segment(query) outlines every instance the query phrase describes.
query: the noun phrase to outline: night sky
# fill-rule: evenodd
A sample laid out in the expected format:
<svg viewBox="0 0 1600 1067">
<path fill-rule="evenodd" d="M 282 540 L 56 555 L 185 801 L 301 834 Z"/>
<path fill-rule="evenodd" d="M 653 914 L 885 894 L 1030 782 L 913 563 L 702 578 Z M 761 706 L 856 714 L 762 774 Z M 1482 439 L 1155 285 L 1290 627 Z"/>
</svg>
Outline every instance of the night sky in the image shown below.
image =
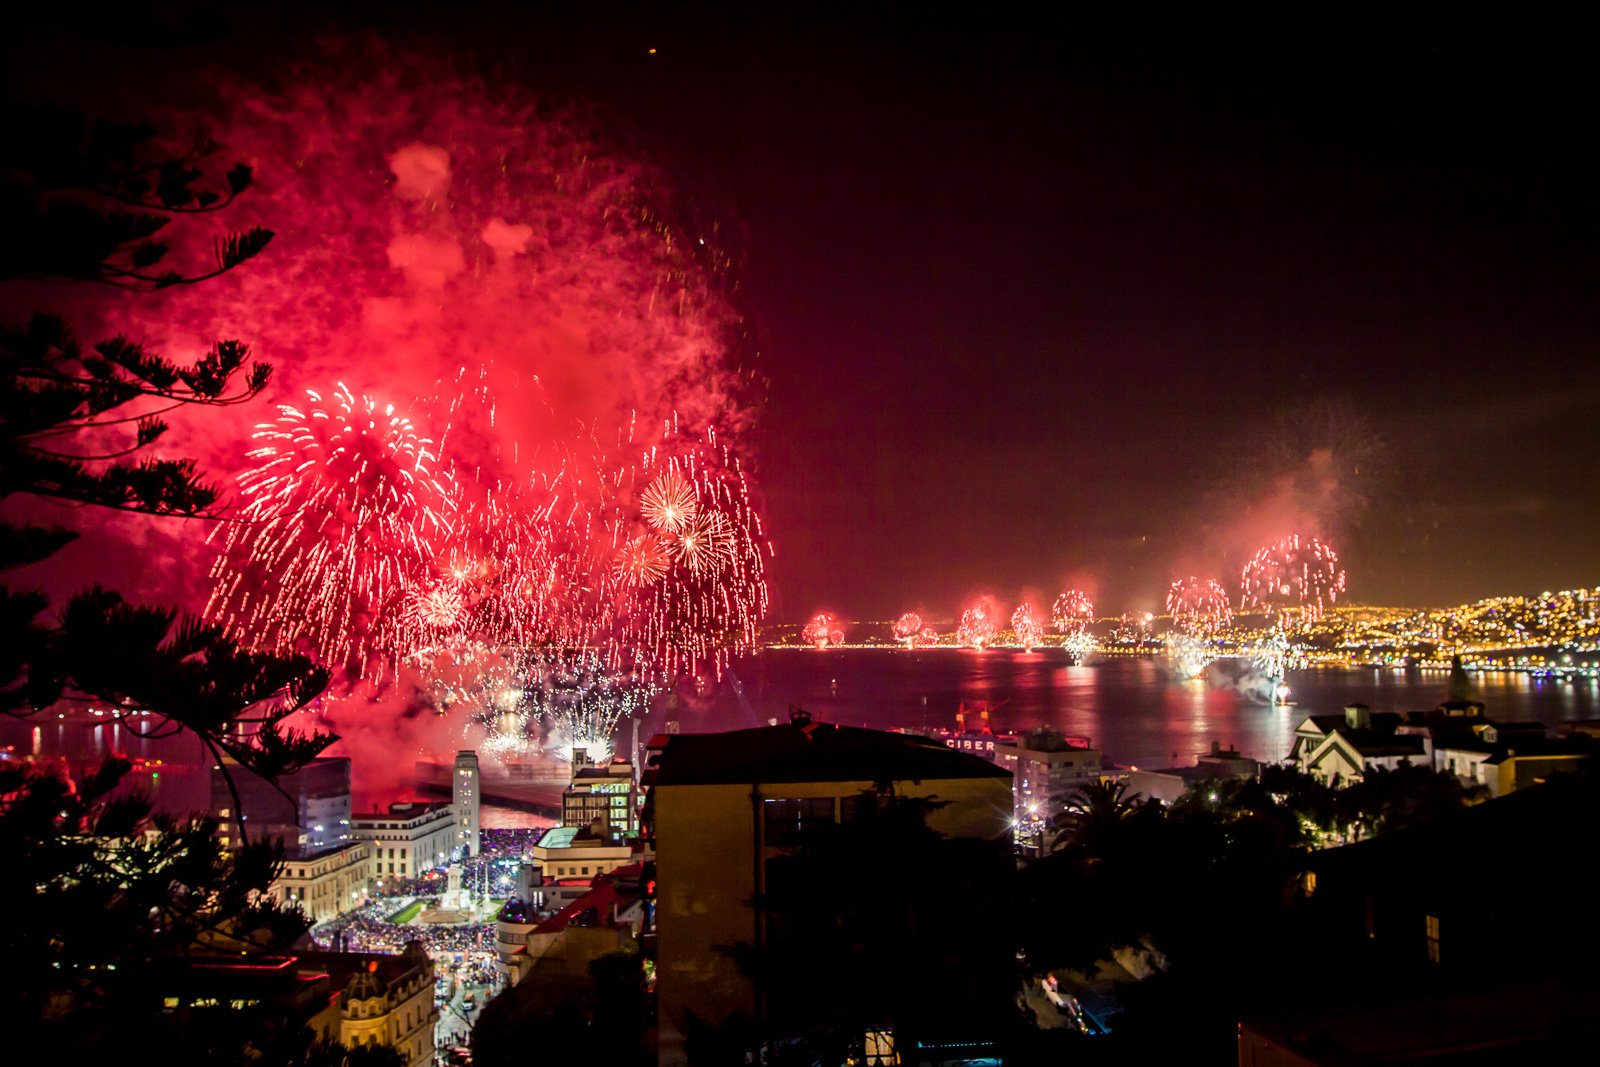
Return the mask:
<svg viewBox="0 0 1600 1067">
<path fill-rule="evenodd" d="M 1332 538 L 1348 565 L 1350 599 L 1379 604 L 1439 604 L 1600 580 L 1592 533 L 1600 517 L 1596 286 L 1600 279 L 1592 85 L 1572 27 L 1247 24 L 1108 28 L 1065 15 L 887 6 L 746 5 L 734 8 L 609 5 L 445 19 L 435 6 L 398 13 L 371 7 L 383 31 L 477 56 L 486 75 L 596 101 L 725 225 L 742 247 L 738 297 L 768 386 L 756 471 L 776 552 L 770 575 L 777 622 L 828 608 L 854 618 L 885 618 L 911 608 L 948 620 L 973 593 L 1051 598 L 1068 582 L 1092 589 L 1103 613 L 1158 609 L 1171 578 L 1191 573 L 1231 580 L 1257 545 L 1293 530 Z M 257 14 L 180 53 L 187 62 L 153 81 L 177 83 L 189 60 L 263 64 L 312 35 L 312 23 Z M 92 49 L 123 49 L 131 31 L 116 26 Z M 46 25 L 38 33 L 69 41 L 77 31 Z"/>
</svg>

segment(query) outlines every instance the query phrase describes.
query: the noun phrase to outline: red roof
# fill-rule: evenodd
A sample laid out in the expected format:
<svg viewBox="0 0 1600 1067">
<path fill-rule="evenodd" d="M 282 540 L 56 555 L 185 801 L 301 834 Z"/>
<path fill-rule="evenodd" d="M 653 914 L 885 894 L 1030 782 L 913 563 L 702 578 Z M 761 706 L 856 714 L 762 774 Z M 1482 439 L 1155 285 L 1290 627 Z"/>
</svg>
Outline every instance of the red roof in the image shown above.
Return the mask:
<svg viewBox="0 0 1600 1067">
<path fill-rule="evenodd" d="M 596 876 L 590 891 L 536 926 L 532 933 L 554 933 L 565 929 L 576 918 L 592 908 L 597 914 L 597 925 L 609 925 L 612 908 L 629 902 L 635 896 L 632 892 L 625 894 L 619 889 L 617 883 L 619 876 L 637 878 L 642 876 L 643 864 L 632 864 L 619 868 L 608 874 Z"/>
</svg>

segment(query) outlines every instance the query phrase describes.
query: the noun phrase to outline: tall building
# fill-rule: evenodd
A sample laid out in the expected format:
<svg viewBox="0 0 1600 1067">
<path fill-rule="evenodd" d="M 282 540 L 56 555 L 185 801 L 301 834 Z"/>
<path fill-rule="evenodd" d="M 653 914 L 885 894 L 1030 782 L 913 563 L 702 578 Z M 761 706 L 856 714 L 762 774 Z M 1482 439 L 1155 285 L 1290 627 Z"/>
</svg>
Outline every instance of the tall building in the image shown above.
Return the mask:
<svg viewBox="0 0 1600 1067">
<path fill-rule="evenodd" d="M 650 742 L 651 765 L 646 774 L 656 853 L 656 954 L 661 1064 L 685 1063 L 684 1035 L 697 1022 L 716 1028 L 737 1017 L 765 1021 L 768 1001 L 726 946 L 766 943 L 770 916 L 759 904 L 768 889 L 770 862 L 792 851 L 805 831 L 862 819 L 863 804 L 879 804 L 883 796 L 936 799 L 926 824 L 944 837 L 989 841 L 1008 856 L 1011 806 L 1010 774 L 986 760 L 952 750 L 935 739 L 820 723 L 799 712 L 789 724 L 723 733 L 659 735 Z M 871 872 L 840 871 L 840 892 L 849 893 L 850 880 Z M 887 976 L 887 981 L 915 981 L 917 976 Z M 951 922 L 964 921 L 953 909 Z"/>
<path fill-rule="evenodd" d="M 602 831 L 628 838 L 637 837 L 639 828 L 639 798 L 632 764 L 617 760 L 597 765 L 580 762 L 576 755 L 572 764 L 571 779 L 562 796 L 562 826 L 574 828 L 590 828 L 600 819 Z"/>
<path fill-rule="evenodd" d="M 454 767 L 452 801 L 456 823 L 455 855 L 460 858 L 478 856 L 480 849 L 480 824 L 481 782 L 478 758 L 474 750 L 460 750 L 456 757 Z"/>
<path fill-rule="evenodd" d="M 1012 774 L 1014 817 L 1018 844 L 1025 850 L 1035 852 L 1041 848 L 1044 830 L 1056 813 L 1062 810 L 1067 798 L 1078 789 L 1099 779 L 1102 769 L 1101 753 L 1086 738 L 1072 737 L 1042 729 L 1020 735 L 1015 744 L 1001 744 L 996 747 L 996 762 Z"/>
<path fill-rule="evenodd" d="M 210 789 L 211 807 L 221 822 L 220 832 L 223 845 L 236 847 L 244 841 L 282 840 L 288 859 L 310 858 L 351 843 L 351 767 L 349 758 L 318 758 L 297 772 L 279 777 L 274 784 L 226 758 L 221 766 L 213 766 Z"/>
</svg>

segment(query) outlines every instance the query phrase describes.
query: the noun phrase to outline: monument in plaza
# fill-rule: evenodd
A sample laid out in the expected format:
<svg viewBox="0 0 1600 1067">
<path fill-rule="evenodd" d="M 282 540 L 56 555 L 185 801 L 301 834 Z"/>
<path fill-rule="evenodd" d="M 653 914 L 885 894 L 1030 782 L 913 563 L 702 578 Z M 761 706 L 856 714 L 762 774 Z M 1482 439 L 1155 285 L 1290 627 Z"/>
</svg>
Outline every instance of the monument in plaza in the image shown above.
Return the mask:
<svg viewBox="0 0 1600 1067">
<path fill-rule="evenodd" d="M 447 870 L 446 881 L 448 887 L 440 899 L 439 911 L 470 914 L 473 907 L 471 891 L 463 888 L 461 867 L 457 864 L 451 864 Z"/>
</svg>

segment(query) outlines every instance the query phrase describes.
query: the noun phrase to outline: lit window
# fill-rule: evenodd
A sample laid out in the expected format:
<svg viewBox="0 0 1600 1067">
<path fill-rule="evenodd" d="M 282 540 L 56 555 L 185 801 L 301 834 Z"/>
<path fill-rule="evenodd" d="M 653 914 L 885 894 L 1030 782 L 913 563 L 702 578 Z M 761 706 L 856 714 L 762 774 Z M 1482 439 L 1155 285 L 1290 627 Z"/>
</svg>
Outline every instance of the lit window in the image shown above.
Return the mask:
<svg viewBox="0 0 1600 1067">
<path fill-rule="evenodd" d="M 901 1062 L 895 1048 L 893 1030 L 869 1030 L 864 1033 L 862 1062 L 869 1067 L 893 1067 Z"/>
<path fill-rule="evenodd" d="M 1429 961 L 1436 964 L 1440 963 L 1440 926 L 1438 917 L 1428 914 L 1425 918 L 1425 926 L 1428 957 Z"/>
</svg>

